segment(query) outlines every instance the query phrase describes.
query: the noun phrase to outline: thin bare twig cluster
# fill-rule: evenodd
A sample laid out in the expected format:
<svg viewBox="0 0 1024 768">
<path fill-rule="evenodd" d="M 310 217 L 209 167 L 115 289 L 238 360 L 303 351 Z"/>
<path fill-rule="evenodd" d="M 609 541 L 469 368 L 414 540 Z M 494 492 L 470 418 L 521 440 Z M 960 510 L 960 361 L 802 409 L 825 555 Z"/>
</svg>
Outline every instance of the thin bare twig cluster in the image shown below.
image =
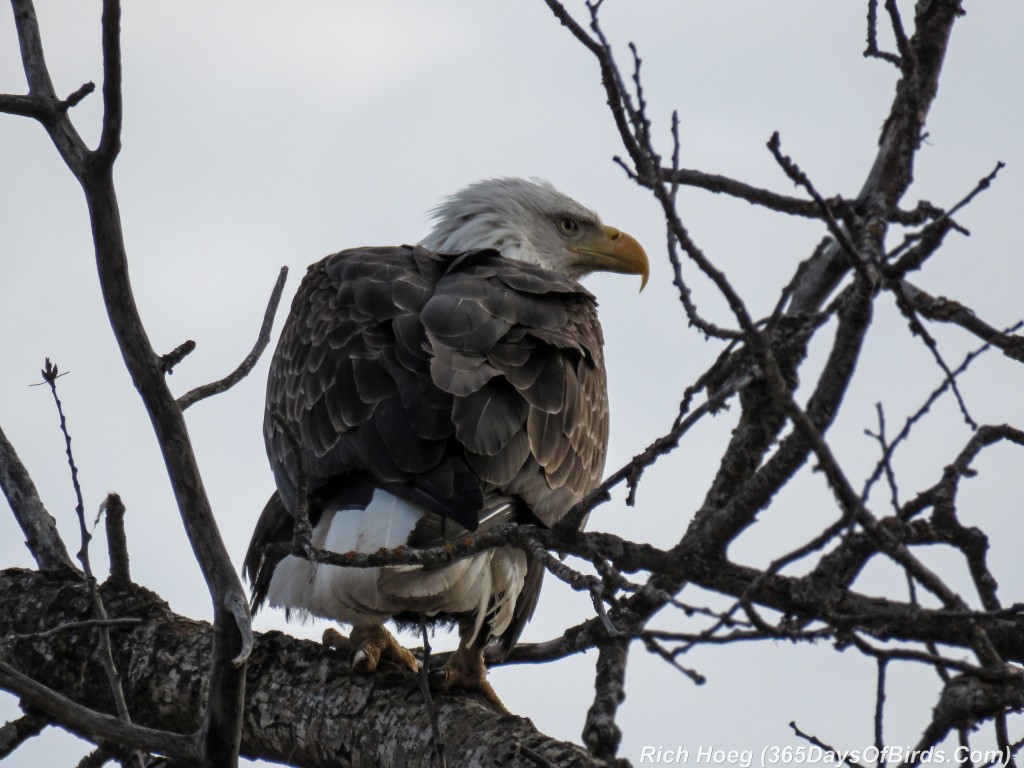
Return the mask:
<svg viewBox="0 0 1024 768">
<path fill-rule="evenodd" d="M 947 688 L 918 746 L 923 751 L 957 729 L 964 740 L 969 726 L 991 719 L 999 747 L 1009 759 L 1022 745 L 1009 741 L 1005 714 L 1020 707 L 1022 646 L 1003 630 L 1022 626 L 1020 608 L 1003 606 L 985 558 L 989 542 L 982 531 L 959 522 L 957 499 L 958 483 L 984 448 L 1002 441 L 1024 446 L 1022 431 L 1006 425 L 978 425 L 956 383 L 980 349 L 955 368 L 947 363 L 927 324 L 954 323 L 1019 362 L 1022 339 L 1014 327 L 1000 332 L 954 299 L 935 298 L 909 281 L 908 273 L 922 269 L 950 231 L 966 233 L 953 216 L 994 181 L 1001 163 L 949 211 L 921 201 L 910 211 L 898 207 L 909 186 L 924 121 L 936 91 L 950 30 L 962 11 L 957 2 L 919 3 L 912 28 L 906 25 L 895 2 L 884 3 L 897 53 L 882 52 L 878 46 L 878 3 L 868 2 L 868 55 L 896 64 L 901 75 L 874 165 L 857 197 L 826 199 L 773 135 L 767 145 L 783 173 L 810 197 L 806 202 L 720 176 L 679 167 L 679 116 L 672 115 L 670 164 L 666 165 L 653 141 L 637 48 L 630 46 L 632 77 L 624 76 L 600 21 L 601 2 L 588 2 L 584 19 L 575 18 L 558 0 L 546 0 L 556 17 L 597 58 L 610 108 L 627 156 L 617 159 L 629 176 L 660 202 L 668 225 L 669 254 L 680 298 L 690 324 L 709 337 L 728 343 L 727 352 L 686 394 L 678 426 L 697 391 L 739 400 L 741 414 L 717 476 L 688 530 L 673 548 L 639 555 L 628 542 L 616 542 L 612 551 L 604 534 L 583 534 L 561 549 L 601 564 L 609 607 L 600 617 L 565 635 L 579 648 L 581 633 L 611 658 L 617 658 L 623 632 L 642 639 L 646 649 L 679 669 L 679 659 L 696 646 L 763 639 L 832 640 L 839 648 L 851 646 L 878 660 L 877 742 L 882 746 L 887 665 L 901 660 L 934 665 Z M 874 304 L 888 294 L 935 359 L 943 383 L 892 440 L 886 438 L 883 405 L 876 434 L 882 458 L 858 493 L 825 439 L 864 346 Z M 727 278 L 693 239 L 679 216 L 675 196 L 683 184 L 732 197 L 785 214 L 822 220 L 826 238 L 785 285 L 771 317 L 756 322 Z M 776 557 L 766 569 L 752 569 L 728 561 L 727 547 L 770 503 L 774 494 L 812 459 L 827 479 L 838 509 L 834 522 L 800 547 Z M 951 391 L 973 435 L 932 486 L 901 505 L 891 456 L 938 397 Z M 647 627 L 688 583 L 735 597 L 732 609 L 712 614 L 707 628 L 697 633 L 656 632 Z M 595 755 L 615 756 L 619 733 L 612 727 L 626 662 L 598 663 L 596 694 L 584 739 Z M 905 571 L 910 595 L 904 603 L 858 595 L 852 588 L 863 567 L 875 557 L 886 557 Z M 968 600 L 916 556 L 916 547 L 938 542 L 959 552 L 968 566 L 977 595 Z M 712 282 L 732 311 L 735 327 L 724 327 L 698 315 L 685 274 L 684 258 Z M 827 365 L 817 380 L 800 384 L 812 393 L 801 406 L 793 394 L 810 339 L 830 320 L 838 324 Z M 870 506 L 870 488 L 884 474 L 890 489 L 891 511 L 875 513 Z M 975 707 L 943 705 L 953 687 L 987 693 Z M 639 568 L 649 572 L 648 581 L 624 591 L 617 579 Z M 781 576 L 786 567 L 811 559 L 813 569 L 803 578 Z M 977 661 L 968 664 L 938 648 L 949 644 L 971 651 Z M 920 589 L 930 593 L 943 608 L 925 610 L 916 597 Z M 901 244 L 889 249 L 885 241 L 894 227 L 906 228 Z M 616 479 L 630 477 L 645 460 L 638 456 Z M 567 642 L 546 643 L 546 653 L 562 653 Z M 893 639 L 921 644 L 923 650 L 910 650 Z M 598 561 L 593 544 L 603 538 Z"/>
</svg>

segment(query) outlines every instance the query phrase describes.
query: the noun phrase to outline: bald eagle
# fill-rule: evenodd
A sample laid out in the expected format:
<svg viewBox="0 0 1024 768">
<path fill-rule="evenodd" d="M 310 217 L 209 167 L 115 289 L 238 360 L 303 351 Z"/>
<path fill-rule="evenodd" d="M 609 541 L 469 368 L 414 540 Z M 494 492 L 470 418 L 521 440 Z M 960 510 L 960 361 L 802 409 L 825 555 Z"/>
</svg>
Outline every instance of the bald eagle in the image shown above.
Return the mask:
<svg viewBox="0 0 1024 768">
<path fill-rule="evenodd" d="M 639 275 L 647 282 L 649 263 L 640 244 L 546 182 L 502 177 L 471 184 L 434 209 L 434 228 L 418 246 L 356 248 L 331 255 L 310 267 L 297 292 L 270 367 L 264 427 L 266 446 L 277 488 L 258 521 L 243 565 L 253 589 L 253 611 L 265 604 L 353 625 L 349 639 L 329 629 L 324 641 L 351 651 L 354 669 L 369 673 L 384 659 L 416 670 L 417 662 L 384 628 L 385 621 L 458 623 L 460 647 L 432 677 L 437 687 L 475 689 L 502 707 L 486 680 L 484 657 L 501 660 L 515 644 L 536 605 L 544 568 L 520 549 L 503 545 L 433 569 L 407 565 L 360 569 L 321 565 L 294 556 L 266 557 L 266 544 L 291 541 L 300 480 L 304 476 L 314 546 L 337 552 L 370 552 L 402 546 L 426 549 L 505 522 L 551 526 L 601 481 L 608 433 L 606 375 L 595 299 L 577 280 L 596 270 Z"/>
</svg>

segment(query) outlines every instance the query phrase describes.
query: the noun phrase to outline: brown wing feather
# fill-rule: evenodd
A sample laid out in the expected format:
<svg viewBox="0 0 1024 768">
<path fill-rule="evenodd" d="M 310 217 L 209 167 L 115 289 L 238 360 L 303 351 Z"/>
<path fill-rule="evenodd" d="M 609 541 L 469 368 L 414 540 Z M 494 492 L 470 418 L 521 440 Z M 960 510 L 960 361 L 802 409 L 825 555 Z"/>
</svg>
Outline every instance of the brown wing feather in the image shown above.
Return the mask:
<svg viewBox="0 0 1024 768">
<path fill-rule="evenodd" d="M 600 481 L 606 453 L 608 417 L 601 331 L 593 297 L 577 283 L 553 272 L 501 258 L 488 251 L 461 258 L 458 267 L 445 273 L 420 314 L 433 355 L 431 369 L 433 382 L 454 397 L 453 416 L 457 438 L 465 450 L 468 462 L 485 481 L 485 492 L 495 491 L 520 498 L 543 523 L 551 526 Z"/>
</svg>

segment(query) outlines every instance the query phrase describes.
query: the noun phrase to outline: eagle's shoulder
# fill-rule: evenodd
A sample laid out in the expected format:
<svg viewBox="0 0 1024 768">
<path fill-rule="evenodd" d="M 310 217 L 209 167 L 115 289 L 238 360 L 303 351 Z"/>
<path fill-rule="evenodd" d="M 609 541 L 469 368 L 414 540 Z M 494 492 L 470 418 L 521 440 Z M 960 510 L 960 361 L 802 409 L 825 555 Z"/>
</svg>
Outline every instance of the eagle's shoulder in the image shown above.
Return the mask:
<svg viewBox="0 0 1024 768">
<path fill-rule="evenodd" d="M 576 281 L 548 269 L 503 258 L 493 251 L 461 255 L 439 280 L 419 316 L 431 350 L 432 383 L 453 397 L 452 419 L 457 440 L 463 446 L 468 463 L 486 485 L 524 500 L 539 520 L 551 525 L 601 480 L 607 444 L 608 416 L 602 335 L 594 296 Z"/>
</svg>

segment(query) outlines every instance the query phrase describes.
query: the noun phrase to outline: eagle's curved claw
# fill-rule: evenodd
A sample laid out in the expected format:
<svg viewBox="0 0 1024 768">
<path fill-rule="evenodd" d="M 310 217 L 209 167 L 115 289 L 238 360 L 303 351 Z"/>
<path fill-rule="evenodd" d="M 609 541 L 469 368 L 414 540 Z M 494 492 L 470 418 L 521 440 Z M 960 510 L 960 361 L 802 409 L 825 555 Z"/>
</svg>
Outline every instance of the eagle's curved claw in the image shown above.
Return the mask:
<svg viewBox="0 0 1024 768">
<path fill-rule="evenodd" d="M 351 655 L 351 663 L 353 671 L 366 674 L 374 672 L 383 661 L 414 672 L 419 673 L 419 664 L 415 657 L 397 641 L 385 627 L 384 626 L 354 627 L 350 637 L 346 637 L 331 627 L 324 631 L 322 639 L 324 644 L 338 651 L 348 651 Z"/>
<path fill-rule="evenodd" d="M 460 689 L 480 694 L 503 715 L 511 715 L 488 681 L 482 650 L 460 646 L 451 656 L 442 668 L 431 670 L 429 674 L 429 684 L 433 691 Z"/>
</svg>

